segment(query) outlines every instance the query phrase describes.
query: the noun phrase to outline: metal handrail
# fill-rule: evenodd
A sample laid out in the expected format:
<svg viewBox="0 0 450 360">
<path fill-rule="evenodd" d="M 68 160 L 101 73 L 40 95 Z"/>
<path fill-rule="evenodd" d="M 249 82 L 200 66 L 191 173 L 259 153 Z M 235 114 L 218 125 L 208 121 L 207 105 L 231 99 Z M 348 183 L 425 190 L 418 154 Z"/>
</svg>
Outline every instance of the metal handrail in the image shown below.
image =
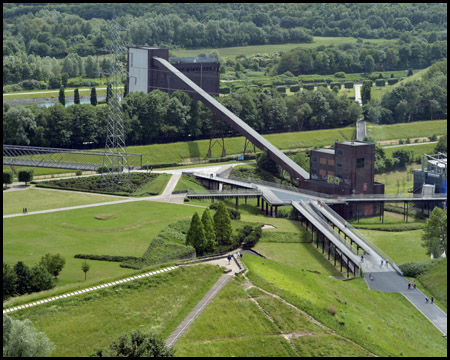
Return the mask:
<svg viewBox="0 0 450 360">
<path fill-rule="evenodd" d="M 347 225 L 347 229 L 354 233 L 354 234 L 362 240 L 362 242 L 366 243 L 367 246 L 371 248 L 377 253 L 385 259 L 388 259 L 396 271 L 402 275 L 403 275 L 403 273 L 395 263 L 391 257 L 386 254 L 380 249 L 372 242 L 349 223 L 344 219 L 337 213 L 326 204 L 325 205 L 322 201 L 322 206 L 341 222 Z"/>
</svg>

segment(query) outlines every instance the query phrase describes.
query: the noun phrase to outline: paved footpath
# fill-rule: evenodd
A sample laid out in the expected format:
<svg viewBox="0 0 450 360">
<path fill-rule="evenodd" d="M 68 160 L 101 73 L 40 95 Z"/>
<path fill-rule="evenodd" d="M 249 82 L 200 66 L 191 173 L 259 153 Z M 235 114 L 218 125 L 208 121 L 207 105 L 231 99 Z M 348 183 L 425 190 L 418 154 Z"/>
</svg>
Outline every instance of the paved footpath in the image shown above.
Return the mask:
<svg viewBox="0 0 450 360">
<path fill-rule="evenodd" d="M 206 294 L 194 308 L 185 318 L 166 340 L 165 343 L 167 347 L 171 348 L 178 340 L 187 330 L 193 322 L 203 311 L 206 307 L 214 298 L 227 283 L 231 280 L 233 275 L 228 274 L 223 274 L 210 290 Z"/>
<path fill-rule="evenodd" d="M 408 280 L 404 277 L 400 275 L 389 266 L 371 266 L 370 271 L 365 269 L 364 274 L 364 278 L 370 289 L 385 292 L 393 292 L 400 293 L 409 301 L 431 322 L 446 336 L 447 334 L 447 314 L 439 308 L 436 304 L 425 301 L 425 296 L 418 288 L 408 290 Z"/>
</svg>

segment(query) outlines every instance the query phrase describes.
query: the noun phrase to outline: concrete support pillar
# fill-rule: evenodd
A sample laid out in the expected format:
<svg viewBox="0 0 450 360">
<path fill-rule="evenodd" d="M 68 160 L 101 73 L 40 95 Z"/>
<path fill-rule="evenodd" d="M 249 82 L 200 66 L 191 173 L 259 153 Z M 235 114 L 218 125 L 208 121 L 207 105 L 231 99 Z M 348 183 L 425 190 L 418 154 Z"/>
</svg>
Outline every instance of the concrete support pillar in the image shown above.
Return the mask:
<svg viewBox="0 0 450 360">
<path fill-rule="evenodd" d="M 236 197 L 236 210 L 238 210 L 239 204 L 239 197 Z"/>
</svg>

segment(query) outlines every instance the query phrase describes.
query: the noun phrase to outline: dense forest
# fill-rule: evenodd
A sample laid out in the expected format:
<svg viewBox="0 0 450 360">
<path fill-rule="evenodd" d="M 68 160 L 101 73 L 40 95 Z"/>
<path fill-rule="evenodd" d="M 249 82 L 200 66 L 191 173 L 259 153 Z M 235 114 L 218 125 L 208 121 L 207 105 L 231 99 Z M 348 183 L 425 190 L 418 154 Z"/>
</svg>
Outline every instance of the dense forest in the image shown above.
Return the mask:
<svg viewBox="0 0 450 360">
<path fill-rule="evenodd" d="M 93 60 L 81 59 L 89 56 L 104 55 L 109 42 L 107 26 L 112 18 L 126 29 L 121 35 L 124 44 L 158 46 L 173 49 L 179 47 L 186 48 L 217 47 L 312 42 L 314 36 L 349 36 L 363 38 L 399 39 L 397 43 L 375 46 L 346 44 L 336 47 L 298 50 L 283 56 L 279 72 L 332 74 L 337 71 L 354 72 L 364 71 L 366 56 L 372 56 L 376 70 L 389 70 L 427 67 L 435 61 L 447 56 L 446 13 L 446 4 L 274 4 L 181 4 L 177 3 L 159 4 L 145 4 L 67 4 L 3 4 L 3 85 L 14 84 L 24 80 L 31 80 L 48 82 L 65 74 L 71 77 L 90 75 L 89 66 L 82 63 Z M 98 66 L 103 70 L 109 66 L 106 60 Z M 56 59 L 64 59 L 62 66 Z"/>
</svg>

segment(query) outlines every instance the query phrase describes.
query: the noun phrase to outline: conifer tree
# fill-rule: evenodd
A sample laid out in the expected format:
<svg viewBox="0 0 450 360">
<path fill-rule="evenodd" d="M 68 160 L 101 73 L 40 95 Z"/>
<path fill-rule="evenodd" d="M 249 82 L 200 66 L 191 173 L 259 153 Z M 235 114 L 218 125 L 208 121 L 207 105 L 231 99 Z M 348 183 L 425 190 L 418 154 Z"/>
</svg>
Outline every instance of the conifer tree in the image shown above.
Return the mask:
<svg viewBox="0 0 450 360">
<path fill-rule="evenodd" d="M 96 88 L 94 87 L 93 86 L 91 90 L 90 101 L 93 106 L 96 106 L 97 104 L 97 99 Z"/>
<path fill-rule="evenodd" d="M 203 212 L 202 218 L 202 222 L 204 229 L 206 237 L 207 243 L 206 247 L 206 251 L 210 252 L 214 251 L 217 244 L 216 241 L 216 237 L 215 233 L 213 220 L 210 214 L 210 212 L 208 208 Z"/>
<path fill-rule="evenodd" d="M 186 245 L 191 245 L 196 249 L 197 255 L 203 254 L 206 248 L 207 242 L 204 229 L 198 213 L 195 213 L 192 218 L 190 227 L 187 233 L 186 238 Z"/>
<path fill-rule="evenodd" d="M 80 104 L 80 97 L 78 88 L 74 90 L 74 104 Z"/>
<path fill-rule="evenodd" d="M 65 106 L 65 97 L 64 86 L 61 86 L 59 91 L 59 95 L 58 99 L 60 103 L 64 106 Z"/>
<path fill-rule="evenodd" d="M 231 236 L 232 230 L 231 223 L 231 219 L 229 214 L 224 203 L 225 202 L 219 202 L 218 208 L 217 208 L 216 212 L 213 217 L 216 237 L 216 240 L 219 245 L 227 245 L 231 244 Z"/>
</svg>

